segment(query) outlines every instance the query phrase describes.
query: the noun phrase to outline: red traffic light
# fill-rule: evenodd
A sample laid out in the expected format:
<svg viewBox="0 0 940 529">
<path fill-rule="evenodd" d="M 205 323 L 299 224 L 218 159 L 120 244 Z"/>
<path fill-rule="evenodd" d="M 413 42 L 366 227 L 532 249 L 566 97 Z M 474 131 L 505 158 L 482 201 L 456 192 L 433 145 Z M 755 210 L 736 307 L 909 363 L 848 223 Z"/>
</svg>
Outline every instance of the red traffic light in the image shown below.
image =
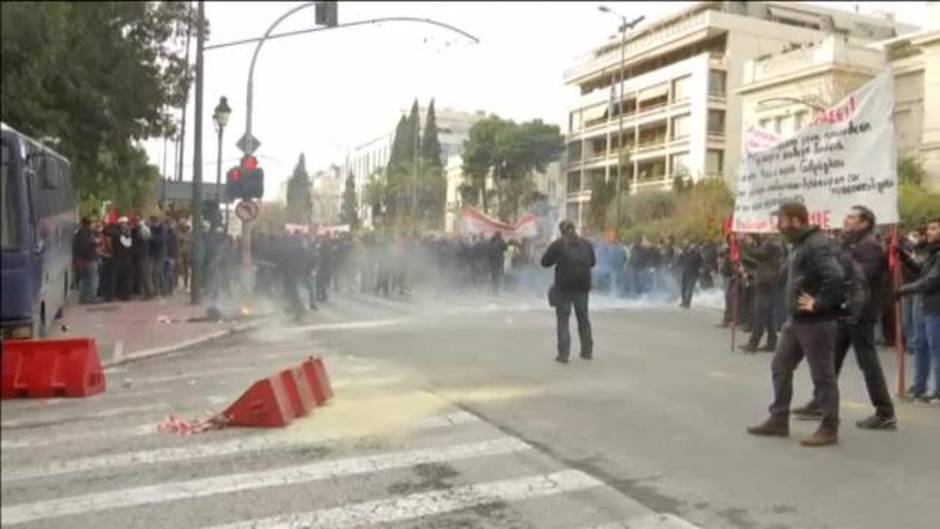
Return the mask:
<svg viewBox="0 0 940 529">
<path fill-rule="evenodd" d="M 254 171 L 258 166 L 258 159 L 250 155 L 245 157 L 242 161 L 242 166 L 249 171 Z"/>
<path fill-rule="evenodd" d="M 229 171 L 228 175 L 228 179 L 231 181 L 236 182 L 240 180 L 241 178 L 241 172 L 238 168 L 234 168 Z"/>
</svg>

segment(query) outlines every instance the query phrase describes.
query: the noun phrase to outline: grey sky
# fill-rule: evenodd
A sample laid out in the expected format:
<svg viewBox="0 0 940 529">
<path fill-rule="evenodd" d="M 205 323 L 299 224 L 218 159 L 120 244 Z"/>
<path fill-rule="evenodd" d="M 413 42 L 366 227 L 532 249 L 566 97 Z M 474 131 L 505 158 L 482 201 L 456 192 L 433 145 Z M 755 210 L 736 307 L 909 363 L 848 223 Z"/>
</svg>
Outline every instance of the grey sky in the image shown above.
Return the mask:
<svg viewBox="0 0 940 529">
<path fill-rule="evenodd" d="M 261 51 L 255 73 L 254 134 L 263 142 L 258 152 L 267 175 L 267 198 L 271 200 L 303 151 L 310 172 L 342 160 L 347 150 L 393 127 L 402 109 L 407 109 L 416 96 L 423 105 L 433 96 L 439 106 L 483 111 L 518 120 L 538 118 L 561 126 L 576 90 L 563 85 L 562 73 L 574 64 L 574 59 L 616 31 L 617 19 L 596 10 L 602 2 L 340 2 L 340 23 L 395 15 L 429 18 L 457 26 L 481 39 L 478 45 L 457 34 L 425 24 L 395 23 L 341 29 L 271 41 Z M 253 46 L 246 45 L 207 52 L 205 66 L 204 179 L 214 180 L 217 142 L 210 115 L 220 96 L 227 95 L 234 112 L 225 133 L 223 169 L 236 163 L 239 154 L 234 145 L 245 129 L 245 84 Z M 259 36 L 276 18 L 299 2 L 206 2 L 206 12 L 211 24 L 210 44 Z M 860 2 L 860 12 L 893 11 L 898 20 L 923 26 L 926 2 Z M 692 2 L 605 2 L 627 16 L 644 14 L 649 20 L 685 7 Z M 313 27 L 313 8 L 288 18 L 277 31 Z M 190 102 L 184 179 L 191 179 L 193 106 Z M 162 166 L 163 140 L 152 140 L 146 144 L 153 163 Z M 812 2 L 850 11 L 856 2 Z M 170 144 L 168 160 L 172 160 L 173 150 Z"/>
</svg>

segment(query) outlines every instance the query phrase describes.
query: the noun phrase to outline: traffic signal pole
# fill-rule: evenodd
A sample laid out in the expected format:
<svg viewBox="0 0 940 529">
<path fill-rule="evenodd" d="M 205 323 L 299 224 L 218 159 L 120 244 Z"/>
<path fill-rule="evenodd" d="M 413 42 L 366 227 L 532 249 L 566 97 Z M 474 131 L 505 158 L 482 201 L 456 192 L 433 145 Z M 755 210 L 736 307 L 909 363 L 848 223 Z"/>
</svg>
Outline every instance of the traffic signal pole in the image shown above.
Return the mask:
<svg viewBox="0 0 940 529">
<path fill-rule="evenodd" d="M 195 101 L 194 146 L 193 161 L 193 217 L 191 255 L 191 280 L 190 284 L 191 304 L 196 305 L 201 303 L 202 296 L 203 264 L 205 260 L 205 250 L 203 233 L 202 210 L 202 150 L 204 73 L 203 69 L 205 13 L 203 0 L 199 0 L 197 16 L 197 40 L 195 80 L 196 84 Z"/>
</svg>

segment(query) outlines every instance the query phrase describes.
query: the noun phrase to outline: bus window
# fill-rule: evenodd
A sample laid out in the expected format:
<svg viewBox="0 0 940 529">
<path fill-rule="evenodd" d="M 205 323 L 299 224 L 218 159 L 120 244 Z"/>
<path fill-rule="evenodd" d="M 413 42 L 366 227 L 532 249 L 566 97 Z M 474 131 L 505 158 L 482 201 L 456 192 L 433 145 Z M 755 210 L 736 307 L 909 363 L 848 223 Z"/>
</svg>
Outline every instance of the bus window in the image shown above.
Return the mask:
<svg viewBox="0 0 940 529">
<path fill-rule="evenodd" d="M 2 145 L 2 168 L 0 172 L 0 194 L 3 198 L 0 202 L 0 246 L 5 248 L 10 247 L 15 248 L 19 246 L 19 229 L 15 183 L 11 168 L 11 148 L 5 141 Z"/>
</svg>

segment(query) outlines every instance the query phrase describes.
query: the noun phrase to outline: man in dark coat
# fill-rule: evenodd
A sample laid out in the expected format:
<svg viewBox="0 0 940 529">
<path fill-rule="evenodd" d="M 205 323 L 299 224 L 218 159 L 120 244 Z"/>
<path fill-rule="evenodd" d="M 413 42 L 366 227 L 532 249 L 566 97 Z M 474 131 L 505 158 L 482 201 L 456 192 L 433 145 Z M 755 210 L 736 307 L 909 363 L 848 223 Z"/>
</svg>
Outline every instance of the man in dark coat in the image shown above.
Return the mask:
<svg viewBox="0 0 940 529">
<path fill-rule="evenodd" d="M 777 339 L 777 332 L 774 313 L 782 248 L 773 241 L 768 238 L 751 247 L 746 248 L 742 255 L 742 261 L 753 270 L 753 295 L 750 319 L 752 332 L 748 343 L 740 347 L 744 352 L 753 353 L 759 350 L 772 352 L 776 349 Z M 767 345 L 763 348 L 758 347 L 766 330 L 767 336 Z"/>
<path fill-rule="evenodd" d="M 592 358 L 593 350 L 593 341 L 588 309 L 589 294 L 592 282 L 591 271 L 597 262 L 591 242 L 578 236 L 574 224 L 566 219 L 560 223 L 559 227 L 562 236 L 548 247 L 541 260 L 541 265 L 546 268 L 555 266 L 554 281 L 550 295 L 551 301 L 556 311 L 557 329 L 557 362 L 567 364 L 570 351 L 569 319 L 573 305 L 577 319 L 581 348 L 580 354 L 582 358 L 588 360 Z"/>
<path fill-rule="evenodd" d="M 703 261 L 702 255 L 697 245 L 691 245 L 687 243 L 685 248 L 680 258 L 681 264 L 681 301 L 680 306 L 689 310 L 696 285 L 702 269 Z"/>
<path fill-rule="evenodd" d="M 846 258 L 854 260 L 863 274 L 868 294 L 867 300 L 859 315 L 844 314 L 839 318 L 835 352 L 835 372 L 838 377 L 850 346 L 854 349 L 858 366 L 863 373 L 870 399 L 875 409 L 875 415 L 856 423 L 859 428 L 882 430 L 896 430 L 897 422 L 892 401 L 876 349 L 874 330 L 883 306 L 884 281 L 887 277 L 887 260 L 885 252 L 872 234 L 875 224 L 875 215 L 865 206 L 854 206 L 844 220 L 843 249 Z M 821 418 L 821 413 L 815 397 L 806 406 L 792 410 L 796 416 L 809 419 Z"/>
<path fill-rule="evenodd" d="M 769 407 L 770 417 L 762 423 L 747 429 L 751 435 L 788 437 L 793 373 L 803 358 L 807 359 L 822 417 L 819 429 L 800 443 L 804 446 L 817 447 L 838 444 L 839 412 L 839 394 L 834 365 L 834 352 L 837 329 L 836 321 L 845 296 L 845 276 L 836 245 L 821 232 L 818 226 L 809 225 L 807 208 L 801 203 L 792 202 L 781 205 L 777 213 L 778 230 L 794 245 L 788 267 L 787 298 L 788 320 L 782 332 L 781 341 L 772 362 L 772 374 L 774 401 Z"/>
</svg>

